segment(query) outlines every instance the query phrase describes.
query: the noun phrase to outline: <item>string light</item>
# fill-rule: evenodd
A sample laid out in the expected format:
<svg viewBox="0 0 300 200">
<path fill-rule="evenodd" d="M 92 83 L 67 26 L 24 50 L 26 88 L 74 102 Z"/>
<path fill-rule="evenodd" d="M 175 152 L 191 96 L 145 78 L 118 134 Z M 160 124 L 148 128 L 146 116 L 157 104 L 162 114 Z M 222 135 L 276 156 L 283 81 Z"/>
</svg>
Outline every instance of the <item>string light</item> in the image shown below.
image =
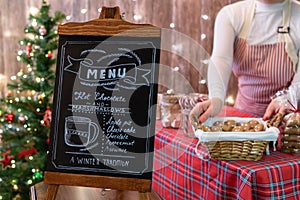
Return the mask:
<svg viewBox="0 0 300 200">
<path fill-rule="evenodd" d="M 179 71 L 180 69 L 181 68 L 177 66 L 172 69 L 175 71 Z"/>
<path fill-rule="evenodd" d="M 177 52 L 181 52 L 183 47 L 182 44 L 173 44 L 172 47 L 173 50 Z"/>
<path fill-rule="evenodd" d="M 170 28 L 174 29 L 172 28 L 175 28 L 175 24 L 173 23 L 174 22 L 170 23 L 169 27 L 170 25 Z"/>
<path fill-rule="evenodd" d="M 31 7 L 29 10 L 29 13 L 34 16 L 35 16 L 39 13 L 39 9 L 35 7 Z"/>
<path fill-rule="evenodd" d="M 23 75 L 23 71 L 19 71 L 17 74 L 17 76 L 22 76 Z"/>
<path fill-rule="evenodd" d="M 85 9 L 81 9 L 81 13 L 83 14 L 87 13 L 87 9 L 83 8 Z"/>
<path fill-rule="evenodd" d="M 234 105 L 235 101 L 233 97 L 234 96 L 228 96 L 226 100 L 226 103 L 231 106 Z"/>
<path fill-rule="evenodd" d="M 204 79 L 203 79 L 199 81 L 199 84 L 206 84 L 206 80 Z"/>
<path fill-rule="evenodd" d="M 30 179 L 30 180 L 27 181 L 27 184 L 30 185 L 34 182 Z"/>
<path fill-rule="evenodd" d="M 18 55 L 22 55 L 23 53 L 22 49 L 21 51 L 20 49 L 18 52 Z"/>
<path fill-rule="evenodd" d="M 37 22 L 36 19 L 33 19 L 31 24 L 34 28 L 35 27 L 37 26 Z"/>
<path fill-rule="evenodd" d="M 13 188 L 16 192 L 18 189 L 18 185 L 13 185 Z"/>
<path fill-rule="evenodd" d="M 205 59 L 207 60 L 201 60 L 201 63 L 204 64 L 209 64 L 209 59 Z"/>
<path fill-rule="evenodd" d="M 66 20 L 68 21 L 71 20 L 72 16 L 71 15 L 67 15 L 69 16 L 66 16 Z"/>
<path fill-rule="evenodd" d="M 205 20 L 208 20 L 209 18 L 209 16 L 207 15 L 201 15 L 201 18 Z"/>
<path fill-rule="evenodd" d="M 13 168 L 16 168 L 16 164 L 13 164 L 12 163 L 11 168 L 15 169 Z"/>
<path fill-rule="evenodd" d="M 137 21 L 141 20 L 142 18 L 142 16 L 138 14 L 135 14 L 134 16 L 134 20 Z"/>
<path fill-rule="evenodd" d="M 12 33 L 11 35 L 11 31 L 7 30 L 5 32 L 4 30 L 3 36 L 6 37 L 11 37 Z"/>
</svg>

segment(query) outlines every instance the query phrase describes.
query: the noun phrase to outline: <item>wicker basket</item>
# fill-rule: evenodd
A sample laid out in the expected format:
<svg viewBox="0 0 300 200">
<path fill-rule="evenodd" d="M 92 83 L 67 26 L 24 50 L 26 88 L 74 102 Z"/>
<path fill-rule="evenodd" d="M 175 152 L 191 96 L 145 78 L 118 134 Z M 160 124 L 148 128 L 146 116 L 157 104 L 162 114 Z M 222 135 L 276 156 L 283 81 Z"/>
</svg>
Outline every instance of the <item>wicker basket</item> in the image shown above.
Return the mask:
<svg viewBox="0 0 300 200">
<path fill-rule="evenodd" d="M 209 142 L 203 143 L 206 147 L 210 155 L 210 157 L 219 160 L 252 160 L 256 161 L 261 159 L 267 147 L 268 147 L 269 141 L 252 141 L 248 140 L 246 141 L 225 141 Z"/>
<path fill-rule="evenodd" d="M 271 127 L 262 132 L 251 133 L 249 132 L 212 132 L 204 132 L 200 129 L 200 135 L 198 129 L 195 133 L 199 140 L 197 145 L 195 149 L 196 153 L 201 159 L 205 159 L 204 150 L 198 150 L 202 147 L 200 146 L 205 147 L 209 158 L 220 160 L 251 160 L 256 161 L 261 159 L 265 151 L 269 155 L 269 141 L 276 141 L 279 133 L 279 129 L 275 127 Z M 249 120 L 254 118 L 243 118 L 239 119 L 234 117 L 234 120 L 240 120 L 244 121 Z M 213 134 L 218 134 L 217 138 L 213 138 Z M 231 136 L 232 140 L 228 140 Z M 224 118 L 225 121 L 229 118 Z M 220 120 L 219 118 L 215 120 Z"/>
</svg>

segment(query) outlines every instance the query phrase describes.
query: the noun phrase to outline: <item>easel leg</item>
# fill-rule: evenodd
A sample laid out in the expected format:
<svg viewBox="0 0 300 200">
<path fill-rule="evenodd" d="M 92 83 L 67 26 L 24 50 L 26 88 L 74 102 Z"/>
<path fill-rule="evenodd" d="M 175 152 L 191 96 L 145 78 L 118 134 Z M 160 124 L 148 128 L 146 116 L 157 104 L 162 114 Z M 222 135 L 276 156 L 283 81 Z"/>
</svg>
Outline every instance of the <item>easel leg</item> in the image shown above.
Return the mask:
<svg viewBox="0 0 300 200">
<path fill-rule="evenodd" d="M 150 200 L 149 197 L 149 193 L 145 192 L 139 192 L 139 199 L 142 200 Z"/>
<path fill-rule="evenodd" d="M 47 192 L 46 190 L 45 200 L 54 200 L 56 199 L 56 195 L 58 191 L 59 185 L 48 185 Z"/>
</svg>

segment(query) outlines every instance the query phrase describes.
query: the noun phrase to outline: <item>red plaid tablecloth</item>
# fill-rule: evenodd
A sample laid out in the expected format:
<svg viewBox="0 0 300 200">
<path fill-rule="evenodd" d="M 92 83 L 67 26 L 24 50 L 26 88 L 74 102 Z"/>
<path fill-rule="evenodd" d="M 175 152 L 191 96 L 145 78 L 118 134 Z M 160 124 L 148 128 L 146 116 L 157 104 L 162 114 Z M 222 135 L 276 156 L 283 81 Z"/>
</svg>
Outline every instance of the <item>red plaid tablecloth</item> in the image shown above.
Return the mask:
<svg viewBox="0 0 300 200">
<path fill-rule="evenodd" d="M 228 200 L 233 199 L 245 200 L 258 199 L 272 199 L 276 200 L 283 199 L 300 199 L 300 157 L 273 151 L 272 150 L 270 156 L 264 155 L 262 159 L 258 161 L 220 161 L 213 159 L 208 161 L 199 159 L 195 153 L 194 149 L 198 140 L 189 138 L 183 135 L 181 130 L 163 128 L 158 120 L 156 128 L 156 132 L 154 162 L 153 187 L 158 194 L 164 199 L 169 200 L 178 200 L 182 199 L 186 200 L 201 199 L 205 200 L 224 199 Z M 231 108 L 226 108 L 226 116 L 254 117 L 252 115 Z"/>
</svg>

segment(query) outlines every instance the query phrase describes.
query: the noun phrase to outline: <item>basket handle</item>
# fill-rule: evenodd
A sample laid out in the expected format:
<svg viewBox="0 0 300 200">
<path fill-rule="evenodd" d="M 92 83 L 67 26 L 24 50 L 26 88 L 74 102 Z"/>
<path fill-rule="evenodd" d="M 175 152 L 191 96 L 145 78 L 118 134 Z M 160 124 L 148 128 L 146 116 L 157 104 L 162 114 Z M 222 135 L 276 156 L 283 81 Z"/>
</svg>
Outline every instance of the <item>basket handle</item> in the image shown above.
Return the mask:
<svg viewBox="0 0 300 200">
<path fill-rule="evenodd" d="M 196 154 L 199 158 L 203 160 L 208 161 L 210 160 L 210 155 L 208 154 L 209 155 L 208 158 L 205 158 L 204 154 L 203 154 L 201 150 L 201 153 L 198 149 L 201 144 L 201 143 L 200 139 L 197 143 L 195 148 L 194 149 Z"/>
</svg>

